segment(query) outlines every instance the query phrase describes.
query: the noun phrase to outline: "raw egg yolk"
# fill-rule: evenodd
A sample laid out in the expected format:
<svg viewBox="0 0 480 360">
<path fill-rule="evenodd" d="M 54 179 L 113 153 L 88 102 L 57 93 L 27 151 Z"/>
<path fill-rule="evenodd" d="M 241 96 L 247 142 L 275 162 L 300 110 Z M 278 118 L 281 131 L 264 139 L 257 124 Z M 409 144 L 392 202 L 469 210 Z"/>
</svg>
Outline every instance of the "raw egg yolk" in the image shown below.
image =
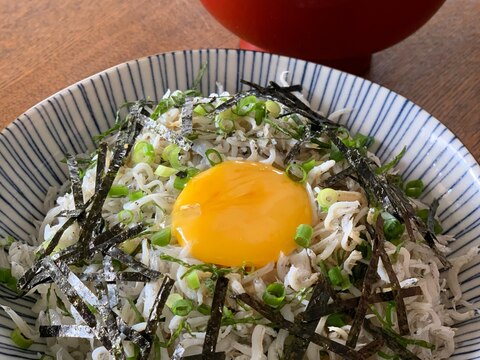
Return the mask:
<svg viewBox="0 0 480 360">
<path fill-rule="evenodd" d="M 190 254 L 201 261 L 230 267 L 248 265 L 260 267 L 278 259 L 280 252 L 287 254 L 297 247 L 294 238 L 298 224 L 312 224 L 312 210 L 307 191 L 304 185 L 294 182 L 283 172 L 269 165 L 260 163 L 241 161 L 228 161 L 219 164 L 201 173 L 190 180 L 177 199 L 172 214 L 172 231 L 180 245 L 189 247 Z"/>
</svg>

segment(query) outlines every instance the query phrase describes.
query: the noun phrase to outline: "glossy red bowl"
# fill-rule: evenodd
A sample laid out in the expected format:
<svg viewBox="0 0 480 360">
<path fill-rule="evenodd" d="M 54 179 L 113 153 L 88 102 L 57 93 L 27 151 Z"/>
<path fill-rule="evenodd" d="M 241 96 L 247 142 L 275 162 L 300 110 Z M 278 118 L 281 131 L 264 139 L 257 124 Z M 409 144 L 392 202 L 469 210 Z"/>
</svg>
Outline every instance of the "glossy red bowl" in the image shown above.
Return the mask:
<svg viewBox="0 0 480 360">
<path fill-rule="evenodd" d="M 209 12 L 224 26 L 242 39 L 241 46 L 245 48 L 263 50 L 308 60 L 328 65 L 352 72 L 359 73 L 368 69 L 372 53 L 382 50 L 402 40 L 417 30 L 430 19 L 446 0 L 200 0 Z"/>
</svg>

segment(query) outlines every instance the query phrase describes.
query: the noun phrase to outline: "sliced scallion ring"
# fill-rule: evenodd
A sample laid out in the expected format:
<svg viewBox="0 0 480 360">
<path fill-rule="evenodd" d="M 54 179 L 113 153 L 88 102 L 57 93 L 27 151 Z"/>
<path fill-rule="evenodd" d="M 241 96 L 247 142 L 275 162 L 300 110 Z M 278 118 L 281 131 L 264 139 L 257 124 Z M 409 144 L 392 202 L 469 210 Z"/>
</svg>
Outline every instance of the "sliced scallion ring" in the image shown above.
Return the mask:
<svg viewBox="0 0 480 360">
<path fill-rule="evenodd" d="M 268 285 L 264 293 L 263 294 L 262 298 L 265 303 L 271 307 L 276 308 L 280 307 L 284 300 L 286 295 L 286 291 L 283 283 L 276 282 Z"/>
<path fill-rule="evenodd" d="M 215 149 L 211 148 L 211 149 L 206 150 L 205 155 L 211 166 L 214 166 L 222 162 L 223 160 L 219 152 Z"/>
<path fill-rule="evenodd" d="M 16 328 L 12 331 L 11 336 L 11 340 L 20 348 L 24 349 L 28 349 L 34 342 L 34 341 L 24 336 L 21 332 L 19 328 Z"/>
<path fill-rule="evenodd" d="M 313 229 L 311 225 L 305 224 L 300 224 L 297 228 L 294 240 L 300 246 L 305 248 L 309 248 L 313 234 Z"/>
<path fill-rule="evenodd" d="M 155 153 L 154 148 L 152 144 L 146 141 L 142 140 L 143 141 L 138 141 L 135 145 L 132 152 L 132 160 L 134 164 L 142 163 L 142 162 L 150 164 L 155 160 Z"/>
<path fill-rule="evenodd" d="M 292 180 L 296 182 L 303 183 L 306 181 L 307 176 L 307 172 L 301 165 L 294 163 L 290 163 L 287 167 L 285 171 L 286 175 Z"/>
<path fill-rule="evenodd" d="M 126 225 L 130 224 L 133 220 L 134 219 L 134 215 L 133 211 L 127 209 L 123 209 L 117 215 L 120 222 Z"/>
<path fill-rule="evenodd" d="M 327 209 L 336 202 L 337 202 L 338 198 L 338 192 L 333 189 L 329 188 L 325 188 L 321 190 L 320 191 L 317 196 L 317 201 L 320 207 L 324 208 L 322 209 Z"/>
</svg>

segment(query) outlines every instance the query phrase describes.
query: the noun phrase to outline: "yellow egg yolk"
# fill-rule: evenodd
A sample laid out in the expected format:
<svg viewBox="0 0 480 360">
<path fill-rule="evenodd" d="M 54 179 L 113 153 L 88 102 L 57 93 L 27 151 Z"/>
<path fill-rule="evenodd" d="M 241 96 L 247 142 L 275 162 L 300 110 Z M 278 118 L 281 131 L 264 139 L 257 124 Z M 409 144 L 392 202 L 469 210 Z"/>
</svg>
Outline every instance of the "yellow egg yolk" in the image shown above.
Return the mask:
<svg viewBox="0 0 480 360">
<path fill-rule="evenodd" d="M 307 191 L 304 185 L 292 181 L 285 173 L 267 164 L 242 161 L 228 161 L 219 164 L 201 173 L 190 180 L 177 199 L 172 214 L 172 228 L 174 236 L 182 246 L 188 246 L 192 256 L 204 262 L 227 266 L 253 265 L 259 267 L 278 259 L 280 252 L 288 254 L 297 246 L 294 240 L 295 232 L 299 224 L 312 224 L 312 210 Z"/>
</svg>

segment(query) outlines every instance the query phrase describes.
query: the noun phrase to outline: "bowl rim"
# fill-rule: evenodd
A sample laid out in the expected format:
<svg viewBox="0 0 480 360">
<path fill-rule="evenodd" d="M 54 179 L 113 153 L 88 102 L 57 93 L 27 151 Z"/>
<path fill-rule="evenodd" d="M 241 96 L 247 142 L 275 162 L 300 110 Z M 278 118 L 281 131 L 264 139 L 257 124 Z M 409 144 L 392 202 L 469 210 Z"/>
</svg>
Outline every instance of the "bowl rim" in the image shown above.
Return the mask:
<svg viewBox="0 0 480 360">
<path fill-rule="evenodd" d="M 142 62 L 161 55 L 184 56 L 188 53 L 195 54 L 199 54 L 203 52 L 217 51 L 234 52 L 238 54 L 266 54 L 270 56 L 276 56 L 280 58 L 293 60 L 322 67 L 333 71 L 341 73 L 361 79 L 368 84 L 373 84 L 392 92 L 401 99 L 409 102 L 423 111 L 447 130 L 445 135 L 449 135 L 453 137 L 453 141 L 462 146 L 467 150 L 466 154 L 460 154 L 459 150 L 456 151 L 460 157 L 464 158 L 469 163 L 474 163 L 473 167 L 480 177 L 480 160 L 475 159 L 470 150 L 456 135 L 450 128 L 422 107 L 402 94 L 392 90 L 380 84 L 365 78 L 325 65 L 316 63 L 306 60 L 274 53 L 225 47 L 226 48 L 205 48 L 191 49 L 175 50 L 157 53 L 126 61 L 97 72 L 63 88 L 44 99 L 38 102 L 22 113 L 12 121 L 0 132 L 0 136 L 3 136 L 5 131 L 12 128 L 15 124 L 23 121 L 23 118 L 30 116 L 35 108 L 62 93 L 79 85 L 95 79 L 102 74 L 113 71 L 118 68 L 130 66 L 137 62 Z"/>
</svg>

